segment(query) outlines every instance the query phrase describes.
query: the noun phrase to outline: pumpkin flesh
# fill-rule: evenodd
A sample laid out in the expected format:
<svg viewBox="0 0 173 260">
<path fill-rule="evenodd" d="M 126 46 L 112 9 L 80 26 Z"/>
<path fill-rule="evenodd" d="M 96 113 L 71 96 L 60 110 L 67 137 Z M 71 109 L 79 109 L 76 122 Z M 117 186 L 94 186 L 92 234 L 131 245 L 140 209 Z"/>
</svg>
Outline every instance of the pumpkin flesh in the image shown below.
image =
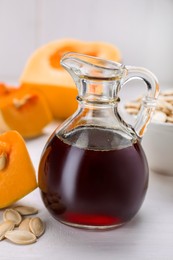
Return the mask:
<svg viewBox="0 0 173 260">
<path fill-rule="evenodd" d="M 0 135 L 0 156 L 6 153 L 6 164 L 3 169 L 1 167 L 0 174 L 0 208 L 6 207 L 23 197 L 32 191 L 37 187 L 37 184 L 35 170 L 33 166 L 28 152 L 25 143 L 23 139 L 19 133 L 15 131 L 9 131 Z"/>
</svg>

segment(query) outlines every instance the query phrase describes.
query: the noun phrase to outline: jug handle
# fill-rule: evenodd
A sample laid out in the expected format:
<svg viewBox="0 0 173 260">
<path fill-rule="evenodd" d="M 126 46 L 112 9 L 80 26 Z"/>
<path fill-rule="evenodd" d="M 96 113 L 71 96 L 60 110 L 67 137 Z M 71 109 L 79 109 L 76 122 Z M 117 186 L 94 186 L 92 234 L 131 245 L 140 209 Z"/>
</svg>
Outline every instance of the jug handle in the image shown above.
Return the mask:
<svg viewBox="0 0 173 260">
<path fill-rule="evenodd" d="M 125 76 L 123 79 L 122 86 L 128 82 L 134 79 L 142 79 L 146 84 L 147 88 L 147 92 L 142 101 L 142 104 L 140 110 L 138 114 L 133 128 L 139 138 L 142 138 L 147 127 L 152 117 L 152 115 L 155 109 L 156 105 L 157 98 L 159 94 L 159 86 L 158 81 L 154 74 L 148 70 L 144 68 L 141 67 L 125 66 Z"/>
</svg>

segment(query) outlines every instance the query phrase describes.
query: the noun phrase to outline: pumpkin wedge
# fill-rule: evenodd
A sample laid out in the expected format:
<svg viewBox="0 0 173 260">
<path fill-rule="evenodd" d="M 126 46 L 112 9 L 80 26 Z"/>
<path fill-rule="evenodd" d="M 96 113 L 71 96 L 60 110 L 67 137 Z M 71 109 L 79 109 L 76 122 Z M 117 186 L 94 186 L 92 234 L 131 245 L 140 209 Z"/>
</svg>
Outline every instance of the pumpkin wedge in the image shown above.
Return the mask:
<svg viewBox="0 0 173 260">
<path fill-rule="evenodd" d="M 77 91 L 74 83 L 72 79 L 68 73 L 60 65 L 60 60 L 63 55 L 68 52 L 76 52 L 98 57 L 110 60 L 117 61 L 121 61 L 121 55 L 119 50 L 114 45 L 102 42 L 88 42 L 71 39 L 63 39 L 57 41 L 51 42 L 42 47 L 35 51 L 28 61 L 20 78 L 21 85 L 30 87 L 39 88 L 44 94 L 48 102 L 54 118 L 64 119 L 71 115 L 75 111 L 77 107 L 77 100 L 76 102 Z"/>
<path fill-rule="evenodd" d="M 15 131 L 9 131 L 0 135 L 0 208 L 6 207 L 23 197 L 35 189 L 37 186 L 35 171 L 33 166 L 28 152 L 25 143 L 23 139 L 19 133 Z"/>
<path fill-rule="evenodd" d="M 11 129 L 16 130 L 25 138 L 32 138 L 37 136 L 41 134 L 43 129 L 46 125 L 52 121 L 52 115 L 50 111 L 49 107 L 42 93 L 37 90 L 21 88 L 19 88 L 14 90 L 14 89 L 8 90 L 8 94 L 0 95 L 0 133 Z"/>
</svg>

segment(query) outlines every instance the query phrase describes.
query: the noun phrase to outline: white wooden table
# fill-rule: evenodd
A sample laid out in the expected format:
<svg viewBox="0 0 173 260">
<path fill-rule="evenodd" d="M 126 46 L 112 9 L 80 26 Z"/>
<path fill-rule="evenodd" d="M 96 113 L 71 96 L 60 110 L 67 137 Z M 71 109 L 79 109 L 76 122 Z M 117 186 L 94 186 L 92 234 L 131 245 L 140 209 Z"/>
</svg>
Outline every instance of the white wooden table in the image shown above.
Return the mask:
<svg viewBox="0 0 173 260">
<path fill-rule="evenodd" d="M 46 232 L 35 244 L 23 246 L 13 244 L 6 240 L 0 242 L 0 260 L 23 259 L 46 260 L 51 259 L 68 260 L 113 260 L 115 259 L 122 260 L 126 259 L 131 260 L 156 260 L 173 260 L 173 177 L 160 175 L 156 173 L 150 172 L 150 177 L 149 186 L 146 198 L 141 209 L 134 219 L 129 223 L 117 229 L 109 231 L 87 231 L 73 228 L 63 225 L 52 218 L 42 203 L 38 189 L 33 192 L 18 202 L 18 204 L 29 205 L 39 208 L 39 215 L 46 224 Z M 27 142 L 27 146 L 35 167 L 37 170 L 41 152 L 50 132 L 55 128 L 55 125 L 51 125 L 46 135 L 36 139 Z M 2 219 L 2 211 L 0 211 L 0 218 Z"/>
</svg>

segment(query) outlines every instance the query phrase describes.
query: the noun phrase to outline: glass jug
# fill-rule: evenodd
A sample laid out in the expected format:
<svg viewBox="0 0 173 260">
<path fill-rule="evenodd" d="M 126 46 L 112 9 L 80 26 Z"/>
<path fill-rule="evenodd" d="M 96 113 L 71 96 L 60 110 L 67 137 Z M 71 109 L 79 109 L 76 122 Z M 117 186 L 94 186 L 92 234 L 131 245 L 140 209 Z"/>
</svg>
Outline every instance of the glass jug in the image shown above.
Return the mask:
<svg viewBox="0 0 173 260">
<path fill-rule="evenodd" d="M 144 152 L 141 146 L 141 139 L 154 111 L 159 88 L 156 78 L 152 73 L 143 68 L 132 67 L 90 56 L 74 53 L 68 53 L 63 56 L 61 62 L 62 66 L 71 74 L 78 88 L 78 94 L 77 99 L 79 103 L 77 111 L 58 128 L 54 132 L 49 139 L 43 151 L 40 162 L 38 179 L 43 201 L 46 207 L 53 217 L 65 224 L 76 227 L 91 229 L 107 229 L 116 227 L 130 221 L 138 211 L 144 199 L 146 193 L 148 182 L 148 166 Z M 142 107 L 136 120 L 134 127 L 127 124 L 121 117 L 118 112 L 118 104 L 120 100 L 118 96 L 122 86 L 128 81 L 136 77 L 144 80 L 147 87 L 147 93 L 143 101 Z"/>
</svg>

